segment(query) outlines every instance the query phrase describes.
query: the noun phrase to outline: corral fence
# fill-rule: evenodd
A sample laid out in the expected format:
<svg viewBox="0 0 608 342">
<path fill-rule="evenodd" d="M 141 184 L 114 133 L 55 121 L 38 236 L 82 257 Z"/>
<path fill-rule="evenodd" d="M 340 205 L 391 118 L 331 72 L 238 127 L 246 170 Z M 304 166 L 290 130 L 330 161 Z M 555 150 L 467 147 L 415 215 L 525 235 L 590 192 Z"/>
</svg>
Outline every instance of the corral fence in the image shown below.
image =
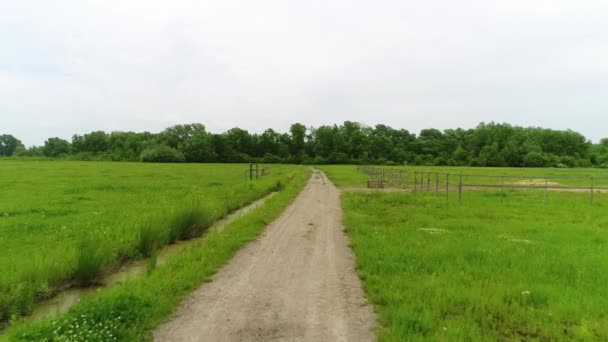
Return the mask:
<svg viewBox="0 0 608 342">
<path fill-rule="evenodd" d="M 588 193 L 589 204 L 593 205 L 597 192 L 608 192 L 608 177 L 578 176 L 549 176 L 527 175 L 494 175 L 451 173 L 431 171 L 391 168 L 384 168 L 365 166 L 361 166 L 357 169 L 368 176 L 367 184 L 369 188 L 383 188 L 387 185 L 415 192 L 434 192 L 438 194 L 444 193 L 448 200 L 451 193 L 456 193 L 460 203 L 463 198 L 463 193 L 467 190 L 496 190 L 501 192 L 501 202 L 505 196 L 505 192 L 510 189 L 531 190 L 543 191 L 544 202 L 551 191 L 558 191 L 582 193 Z"/>
<path fill-rule="evenodd" d="M 272 172 L 273 171 L 269 168 L 265 167 L 260 168 L 258 163 L 250 163 L 248 169 L 244 170 L 244 176 L 245 180 L 252 180 L 257 179 L 260 177 L 266 176 L 271 174 Z"/>
</svg>

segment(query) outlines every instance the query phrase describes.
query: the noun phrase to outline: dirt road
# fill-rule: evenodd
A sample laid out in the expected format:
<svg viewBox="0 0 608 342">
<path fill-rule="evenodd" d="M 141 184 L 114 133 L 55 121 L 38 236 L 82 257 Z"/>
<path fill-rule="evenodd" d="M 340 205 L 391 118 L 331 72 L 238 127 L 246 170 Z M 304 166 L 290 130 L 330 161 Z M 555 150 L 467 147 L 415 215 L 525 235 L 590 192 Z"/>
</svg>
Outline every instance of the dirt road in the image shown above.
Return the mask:
<svg viewBox="0 0 608 342">
<path fill-rule="evenodd" d="M 339 192 L 320 171 L 316 171 L 302 192 L 277 220 L 268 226 L 260 238 L 244 248 L 207 284 L 198 289 L 185 301 L 171 321 L 161 326 L 153 335 L 157 341 L 373 341 L 374 315 L 371 306 L 367 304 L 354 268 L 354 257 L 348 245 L 348 240 L 343 231 Z"/>
</svg>

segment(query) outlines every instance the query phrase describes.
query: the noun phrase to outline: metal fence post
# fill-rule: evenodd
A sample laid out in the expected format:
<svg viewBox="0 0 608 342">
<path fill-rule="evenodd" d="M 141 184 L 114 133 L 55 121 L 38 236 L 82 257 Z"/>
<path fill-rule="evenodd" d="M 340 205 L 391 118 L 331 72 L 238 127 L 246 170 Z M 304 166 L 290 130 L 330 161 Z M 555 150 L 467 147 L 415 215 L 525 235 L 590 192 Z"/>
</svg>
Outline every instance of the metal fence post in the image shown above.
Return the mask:
<svg viewBox="0 0 608 342">
<path fill-rule="evenodd" d="M 425 172 L 423 171 L 421 172 L 420 181 L 420 191 L 423 192 L 424 192 L 424 176 Z"/>
<path fill-rule="evenodd" d="M 549 190 L 549 178 L 545 178 L 545 203 L 547 203 L 547 193 Z"/>
<path fill-rule="evenodd" d="M 428 172 L 427 179 L 427 192 L 430 192 L 431 178 L 431 172 Z"/>
<path fill-rule="evenodd" d="M 417 182 L 418 175 L 418 171 L 414 171 L 414 192 L 418 191 L 417 190 L 417 186 L 418 180 Z"/>
<path fill-rule="evenodd" d="M 449 182 L 450 174 L 446 174 L 446 201 L 450 200 L 449 199 Z"/>
<path fill-rule="evenodd" d="M 594 199 L 594 178 L 592 177 L 590 178 L 591 184 L 591 188 L 590 201 L 590 205 L 593 205 Z"/>
<path fill-rule="evenodd" d="M 501 179 L 501 205 L 504 201 L 504 178 L 506 177 L 502 176 Z"/>
<path fill-rule="evenodd" d="M 436 193 L 439 193 L 439 173 L 435 173 L 435 177 L 436 187 Z"/>
<path fill-rule="evenodd" d="M 459 202 L 461 205 L 462 201 L 462 191 L 463 181 L 463 177 L 461 174 L 459 177 Z"/>
</svg>

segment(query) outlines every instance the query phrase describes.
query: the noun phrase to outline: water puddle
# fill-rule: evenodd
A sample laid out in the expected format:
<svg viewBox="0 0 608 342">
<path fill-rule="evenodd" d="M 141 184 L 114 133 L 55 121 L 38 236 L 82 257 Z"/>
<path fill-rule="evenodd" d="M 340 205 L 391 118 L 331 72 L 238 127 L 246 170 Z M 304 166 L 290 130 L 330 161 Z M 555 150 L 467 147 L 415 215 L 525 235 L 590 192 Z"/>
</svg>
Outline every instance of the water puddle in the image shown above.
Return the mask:
<svg viewBox="0 0 608 342">
<path fill-rule="evenodd" d="M 117 271 L 105 276 L 101 280 L 101 285 L 88 288 L 71 288 L 61 292 L 52 298 L 42 302 L 37 305 L 29 319 L 38 320 L 57 316 L 68 311 L 70 307 L 79 302 L 83 297 L 140 277 L 147 273 L 149 265 L 149 259 L 144 259 L 131 262 L 126 264 Z M 269 199 L 277 193 L 273 192 L 230 214 L 218 221 L 209 229 L 212 231 L 222 231 L 225 226 L 240 218 L 263 205 Z M 173 256 L 178 254 L 187 249 L 205 237 L 205 234 L 201 237 L 185 241 L 179 241 L 171 245 L 167 245 L 159 251 L 156 262 L 156 267 L 165 263 Z"/>
</svg>

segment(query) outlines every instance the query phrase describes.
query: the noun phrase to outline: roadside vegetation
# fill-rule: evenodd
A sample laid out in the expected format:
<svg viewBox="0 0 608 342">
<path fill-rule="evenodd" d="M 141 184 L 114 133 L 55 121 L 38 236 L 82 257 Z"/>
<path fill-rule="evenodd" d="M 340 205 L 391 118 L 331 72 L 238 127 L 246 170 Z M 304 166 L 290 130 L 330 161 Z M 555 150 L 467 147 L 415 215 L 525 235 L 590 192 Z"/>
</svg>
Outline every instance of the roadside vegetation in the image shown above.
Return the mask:
<svg viewBox="0 0 608 342">
<path fill-rule="evenodd" d="M 463 341 L 532 340 L 548 341 L 567 340 L 608 340 L 608 317 L 605 309 L 608 305 L 608 275 L 603 267 L 608 263 L 608 195 L 600 193 L 593 207 L 585 200 L 587 194 L 554 192 L 544 204 L 542 192 L 509 190 L 501 202 L 499 193 L 488 191 L 466 192 L 466 200 L 460 205 L 455 197 L 450 200 L 432 193 L 344 193 L 342 197 L 346 228 L 356 255 L 358 272 L 369 300 L 373 303 L 379 319 L 378 334 L 380 341 L 414 341 L 418 340 Z M 340 170 L 327 168 L 334 178 L 349 179 Z"/>
<path fill-rule="evenodd" d="M 266 225 L 273 221 L 297 195 L 308 179 L 308 172 L 301 168 L 285 167 L 281 177 L 281 192 L 266 201 L 263 206 L 249 213 L 230 224 L 220 231 L 209 231 L 207 235 L 192 247 L 173 257 L 164 264 L 150 270 L 146 276 L 86 298 L 71 308 L 68 313 L 51 320 L 16 323 L 0 340 L 19 341 L 45 340 L 50 341 L 133 341 L 151 338 L 151 330 L 169 316 L 185 296 L 206 281 L 246 243 L 256 238 Z"/>
<path fill-rule="evenodd" d="M 246 166 L 235 164 L 187 164 L 93 163 L 61 161 L 30 161 L 0 160 L 2 197 L 0 195 L 0 322 L 18 318 L 31 312 L 36 302 L 52 296 L 59 290 L 65 287 L 94 285 L 102 273 L 110 271 L 127 260 L 152 256 L 157 248 L 163 245 L 202 235 L 213 222 L 233 211 L 279 188 L 293 177 L 301 177 L 305 170 L 297 166 L 274 165 L 272 174 L 253 181 L 246 181 L 243 172 Z"/>
</svg>

